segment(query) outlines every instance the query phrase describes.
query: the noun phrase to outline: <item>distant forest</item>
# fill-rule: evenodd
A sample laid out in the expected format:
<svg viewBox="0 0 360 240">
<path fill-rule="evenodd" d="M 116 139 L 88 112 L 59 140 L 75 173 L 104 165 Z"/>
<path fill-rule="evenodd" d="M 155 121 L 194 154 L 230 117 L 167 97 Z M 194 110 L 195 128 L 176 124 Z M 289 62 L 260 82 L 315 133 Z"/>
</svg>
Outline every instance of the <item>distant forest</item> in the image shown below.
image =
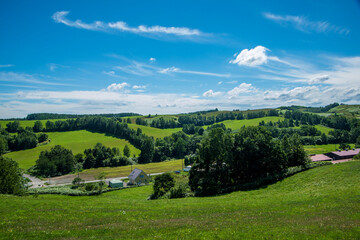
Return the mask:
<svg viewBox="0 0 360 240">
<path fill-rule="evenodd" d="M 39 120 L 58 119 L 64 119 L 75 118 L 91 116 L 111 117 L 125 117 L 136 116 L 140 116 L 140 114 L 134 113 L 120 113 L 110 114 L 112 113 L 106 114 L 65 114 L 47 113 L 36 113 L 32 114 L 28 114 L 26 118 L 24 119 L 29 120 Z"/>
</svg>

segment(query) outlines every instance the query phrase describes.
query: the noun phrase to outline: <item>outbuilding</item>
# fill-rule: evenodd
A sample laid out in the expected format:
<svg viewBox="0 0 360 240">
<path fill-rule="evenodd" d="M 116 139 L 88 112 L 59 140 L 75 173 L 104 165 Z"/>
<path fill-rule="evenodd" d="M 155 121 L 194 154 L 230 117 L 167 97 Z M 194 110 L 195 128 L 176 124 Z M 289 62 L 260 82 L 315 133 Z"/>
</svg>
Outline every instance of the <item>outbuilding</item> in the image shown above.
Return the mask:
<svg viewBox="0 0 360 240">
<path fill-rule="evenodd" d="M 148 175 L 142 170 L 135 168 L 131 173 L 128 178 L 129 180 L 129 184 L 131 185 L 135 185 L 148 184 L 150 181 L 150 179 Z"/>
<path fill-rule="evenodd" d="M 338 151 L 327 154 L 328 156 L 333 158 L 335 160 L 350 159 L 354 157 L 354 156 L 359 154 L 360 150 L 360 149 L 354 149 L 352 150 Z"/>
<path fill-rule="evenodd" d="M 323 161 L 332 161 L 333 159 L 323 154 L 318 154 L 314 155 L 310 157 L 312 162 Z"/>
<path fill-rule="evenodd" d="M 114 188 L 119 188 L 124 186 L 123 182 L 121 180 L 113 179 L 115 180 L 110 180 L 109 183 L 109 187 Z"/>
</svg>

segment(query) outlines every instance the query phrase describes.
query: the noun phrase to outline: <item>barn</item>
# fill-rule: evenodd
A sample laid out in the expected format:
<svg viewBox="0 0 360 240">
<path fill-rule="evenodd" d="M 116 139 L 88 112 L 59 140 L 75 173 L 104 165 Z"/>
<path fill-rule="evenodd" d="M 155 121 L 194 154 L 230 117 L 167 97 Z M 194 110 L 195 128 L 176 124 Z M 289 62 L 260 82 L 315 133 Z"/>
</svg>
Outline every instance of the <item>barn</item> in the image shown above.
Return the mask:
<svg viewBox="0 0 360 240">
<path fill-rule="evenodd" d="M 143 171 L 139 169 L 135 168 L 131 173 L 128 178 L 129 180 L 129 184 L 131 185 L 135 185 L 148 184 L 150 181 L 150 179 L 148 175 Z"/>
</svg>

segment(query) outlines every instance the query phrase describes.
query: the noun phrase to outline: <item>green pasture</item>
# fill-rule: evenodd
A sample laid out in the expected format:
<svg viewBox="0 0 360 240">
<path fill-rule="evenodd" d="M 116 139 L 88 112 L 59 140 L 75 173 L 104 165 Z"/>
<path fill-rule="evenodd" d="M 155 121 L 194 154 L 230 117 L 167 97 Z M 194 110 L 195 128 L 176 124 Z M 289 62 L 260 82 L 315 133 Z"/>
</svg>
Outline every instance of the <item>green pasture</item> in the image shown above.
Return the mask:
<svg viewBox="0 0 360 240">
<path fill-rule="evenodd" d="M 295 175 L 269 186 L 250 191 L 241 191 L 214 197 L 176 199 L 146 200 L 152 192 L 152 186 L 139 187 L 110 192 L 97 196 L 76 197 L 57 195 L 22 196 L 0 195 L 0 212 L 1 216 L 0 225 L 0 239 L 360 239 L 360 185 L 358 184 L 360 176 L 360 162 L 354 161 L 340 164 L 318 167 Z"/>
<path fill-rule="evenodd" d="M 139 127 L 141 129 L 143 133 L 149 136 L 153 136 L 155 138 L 164 138 L 164 137 L 172 135 L 174 133 L 178 132 L 182 130 L 182 128 L 175 128 L 163 129 L 155 128 L 147 126 L 140 125 L 134 124 L 128 124 L 129 128 L 135 129 L 136 131 Z"/>
<path fill-rule="evenodd" d="M 122 151 L 125 145 L 127 144 L 131 151 L 131 155 L 137 155 L 141 152 L 128 142 L 128 141 L 103 134 L 99 133 L 95 133 L 84 130 L 79 131 L 59 132 L 51 132 L 47 133 L 50 139 L 51 140 L 49 144 L 44 145 L 36 147 L 36 148 L 12 152 L 6 154 L 3 156 L 11 158 L 19 163 L 19 166 L 23 169 L 27 169 L 34 165 L 39 156 L 40 152 L 45 150 L 49 150 L 56 145 L 60 145 L 71 150 L 75 154 L 83 152 L 86 148 L 90 148 L 95 146 L 95 144 L 99 142 L 108 147 L 118 147 Z"/>
<path fill-rule="evenodd" d="M 236 132 L 244 126 L 258 126 L 261 121 L 263 121 L 266 123 L 272 121 L 272 122 L 276 122 L 279 120 L 284 120 L 284 118 L 282 117 L 264 117 L 262 118 L 249 119 L 237 120 L 226 120 L 218 123 L 224 123 L 227 128 L 229 128 L 233 129 L 231 130 Z"/>
<path fill-rule="evenodd" d="M 106 167 L 87 169 L 79 173 L 80 177 L 85 180 L 93 180 L 101 173 L 105 173 L 107 178 L 128 177 L 134 168 L 137 168 L 142 170 L 147 174 L 167 172 L 172 171 L 181 170 L 184 166 L 182 165 L 183 161 L 182 159 L 177 159 L 179 160 L 174 160 L 155 163 L 139 164 L 126 166 L 114 167 Z M 51 178 L 51 183 L 59 184 L 62 183 L 67 183 L 71 182 L 78 174 L 69 174 L 62 176 Z"/>
<path fill-rule="evenodd" d="M 339 148 L 339 144 L 327 144 L 325 145 L 304 145 L 304 147 L 305 151 L 309 154 L 321 154 L 335 151 Z M 352 147 L 350 148 L 354 148 L 356 146 L 353 144 L 348 144 Z"/>
</svg>

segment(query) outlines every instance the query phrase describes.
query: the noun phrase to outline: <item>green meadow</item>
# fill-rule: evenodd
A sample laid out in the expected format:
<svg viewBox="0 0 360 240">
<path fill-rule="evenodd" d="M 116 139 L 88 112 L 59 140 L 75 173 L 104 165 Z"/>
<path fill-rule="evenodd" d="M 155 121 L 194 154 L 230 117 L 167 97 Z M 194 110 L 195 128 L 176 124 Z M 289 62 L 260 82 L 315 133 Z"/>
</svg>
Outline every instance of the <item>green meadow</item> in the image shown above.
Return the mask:
<svg viewBox="0 0 360 240">
<path fill-rule="evenodd" d="M 23 197 L 7 195 L 0 195 L 0 224 L 0 239 L 7 239 L 360 239 L 360 187 L 358 183 L 360 178 L 360 161 L 354 161 L 340 164 L 318 167 L 295 175 L 269 186 L 250 191 L 241 191 L 214 197 L 175 199 L 145 200 L 152 192 L 152 186 L 139 187 L 110 192 L 97 196 L 76 197 L 57 195 L 39 195 L 38 197 L 28 196 Z"/>
<path fill-rule="evenodd" d="M 304 145 L 304 148 L 307 153 L 311 155 L 312 154 L 321 154 L 335 151 L 339 148 L 339 144 L 328 144 L 324 145 Z M 351 148 L 354 148 L 355 146 L 355 144 L 349 144 Z"/>
<path fill-rule="evenodd" d="M 226 120 L 218 123 L 224 123 L 227 128 L 231 128 L 232 130 L 236 132 L 244 126 L 258 126 L 260 122 L 264 121 L 266 123 L 272 121 L 272 122 L 276 122 L 279 120 L 284 120 L 284 118 L 282 117 L 265 117 L 261 118 L 250 119 L 236 120 Z"/>
<path fill-rule="evenodd" d="M 60 145 L 68 149 L 72 150 L 73 154 L 82 153 L 85 149 L 93 147 L 99 142 L 108 147 L 118 147 L 121 152 L 127 143 L 131 151 L 131 155 L 137 155 L 141 152 L 126 140 L 120 139 L 100 133 L 95 133 L 84 130 L 78 130 L 80 131 L 58 132 L 52 132 L 46 133 L 51 140 L 49 144 L 43 145 L 36 147 L 36 148 L 12 152 L 6 154 L 3 156 L 11 158 L 19 163 L 19 166 L 23 169 L 27 169 L 34 165 L 39 156 L 40 152 L 45 150 L 49 150 L 56 145 Z"/>
<path fill-rule="evenodd" d="M 155 128 L 147 126 L 140 125 L 134 124 L 128 124 L 129 128 L 135 129 L 136 131 L 139 127 L 141 129 L 143 133 L 149 136 L 151 136 L 155 138 L 163 138 L 171 135 L 182 130 L 182 128 L 175 128 L 163 129 Z"/>
</svg>

